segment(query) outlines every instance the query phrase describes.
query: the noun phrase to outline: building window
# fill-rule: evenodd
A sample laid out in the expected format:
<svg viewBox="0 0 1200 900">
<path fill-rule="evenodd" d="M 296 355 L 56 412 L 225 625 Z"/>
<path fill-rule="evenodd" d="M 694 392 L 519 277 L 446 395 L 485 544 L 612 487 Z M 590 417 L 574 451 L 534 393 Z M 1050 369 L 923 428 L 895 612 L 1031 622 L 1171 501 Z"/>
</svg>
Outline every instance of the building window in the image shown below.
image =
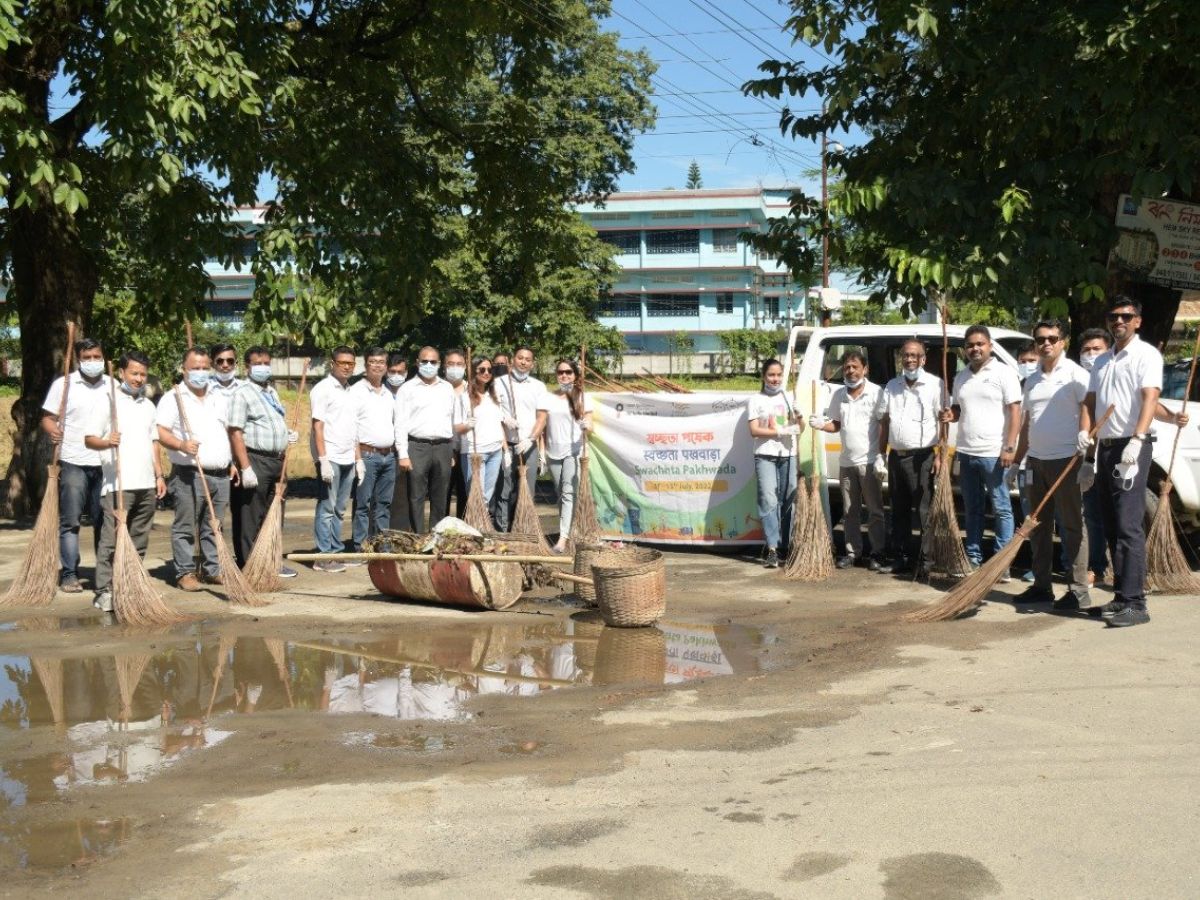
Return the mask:
<svg viewBox="0 0 1200 900">
<path fill-rule="evenodd" d="M 693 284 L 696 276 L 692 273 L 673 273 L 671 274 L 663 274 L 653 275 L 650 280 L 653 284 Z"/>
<path fill-rule="evenodd" d="M 710 280 L 715 283 L 741 283 L 747 281 L 750 276 L 743 271 L 719 271 L 711 273 Z"/>
<path fill-rule="evenodd" d="M 640 230 L 613 230 L 598 232 L 601 240 L 615 247 L 620 254 L 640 254 Z"/>
<path fill-rule="evenodd" d="M 628 220 L 630 217 L 629 213 L 617 212 L 595 212 L 590 214 L 591 221 L 617 221 Z"/>
<path fill-rule="evenodd" d="M 709 216 L 716 218 L 737 218 L 742 215 L 742 211 L 737 209 L 719 209 L 709 211 Z"/>
<path fill-rule="evenodd" d="M 716 294 L 716 310 L 718 314 L 733 314 L 734 297 L 732 293 L 724 292 Z"/>
<path fill-rule="evenodd" d="M 762 285 L 770 287 L 785 287 L 789 276 L 785 273 L 777 273 L 775 274 L 764 274 L 762 277 Z"/>
<path fill-rule="evenodd" d="M 699 316 L 699 299 L 697 295 L 649 294 L 647 298 L 647 316 L 652 317 L 666 317 Z"/>
<path fill-rule="evenodd" d="M 638 318 L 641 314 L 641 298 L 617 295 L 602 299 L 599 308 L 599 316 L 619 318 Z"/>
<path fill-rule="evenodd" d="M 696 212 L 687 210 L 668 210 L 664 211 L 654 211 L 650 214 L 652 219 L 677 219 L 694 218 Z"/>
<path fill-rule="evenodd" d="M 780 298 L 777 296 L 764 297 L 765 305 L 765 312 L 768 318 L 777 319 L 780 317 Z"/>
<path fill-rule="evenodd" d="M 655 255 L 674 254 L 699 253 L 699 233 L 695 230 L 665 230 L 661 231 L 647 231 L 646 236 L 646 253 Z"/>
<path fill-rule="evenodd" d="M 226 323 L 235 322 L 240 322 L 244 317 L 249 304 L 249 300 L 216 300 L 207 302 L 206 307 L 212 320 Z"/>
<path fill-rule="evenodd" d="M 716 253 L 733 253 L 737 251 L 739 233 L 739 229 L 727 228 L 713 229 L 713 251 Z"/>
</svg>

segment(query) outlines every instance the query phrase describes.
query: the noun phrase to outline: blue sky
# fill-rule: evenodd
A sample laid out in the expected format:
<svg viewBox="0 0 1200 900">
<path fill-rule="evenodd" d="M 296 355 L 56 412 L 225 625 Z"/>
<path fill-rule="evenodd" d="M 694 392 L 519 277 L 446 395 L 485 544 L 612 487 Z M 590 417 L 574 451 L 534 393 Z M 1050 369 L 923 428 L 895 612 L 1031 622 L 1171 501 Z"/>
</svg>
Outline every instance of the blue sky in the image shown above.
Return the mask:
<svg viewBox="0 0 1200 900">
<path fill-rule="evenodd" d="M 765 57 L 788 58 L 816 68 L 827 62 L 813 49 L 793 43 L 780 27 L 790 13 L 786 4 L 771 0 L 613 0 L 613 12 L 603 27 L 620 33 L 624 47 L 645 50 L 660 66 L 654 78 L 655 102 L 660 116 L 655 129 L 638 138 L 635 147 L 636 172 L 621 177 L 620 190 L 655 190 L 668 187 L 683 188 L 692 158 L 700 165 L 704 188 L 803 185 L 815 190 L 819 183 L 813 174 L 819 167 L 819 142 L 802 142 L 780 135 L 778 124 L 780 102 L 743 96 L 739 88 L 745 81 L 760 76 L 757 67 Z M 791 108 L 805 111 L 819 104 L 818 99 L 790 99 Z"/>
</svg>

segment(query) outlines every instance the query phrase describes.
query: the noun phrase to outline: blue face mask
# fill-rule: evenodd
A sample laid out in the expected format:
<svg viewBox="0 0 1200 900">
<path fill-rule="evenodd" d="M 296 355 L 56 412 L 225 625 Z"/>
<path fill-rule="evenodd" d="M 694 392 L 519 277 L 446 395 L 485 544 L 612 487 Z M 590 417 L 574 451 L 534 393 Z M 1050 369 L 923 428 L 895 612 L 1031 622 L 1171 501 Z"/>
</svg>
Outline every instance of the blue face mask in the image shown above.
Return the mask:
<svg viewBox="0 0 1200 900">
<path fill-rule="evenodd" d="M 783 390 L 782 384 L 778 385 L 771 385 L 764 382 L 762 386 L 763 392 L 768 395 L 777 395 Z"/>
<path fill-rule="evenodd" d="M 906 380 L 910 382 L 915 382 L 920 379 L 924 372 L 923 368 L 920 367 L 913 371 L 904 370 L 903 374 Z"/>
<path fill-rule="evenodd" d="M 80 363 L 79 370 L 85 377 L 93 379 L 99 377 L 104 371 L 105 366 L 103 360 L 85 360 Z"/>
<path fill-rule="evenodd" d="M 558 382 L 557 387 L 558 391 L 565 394 L 570 392 L 575 385 L 571 383 Z"/>
<path fill-rule="evenodd" d="M 529 377 L 529 372 L 524 372 L 518 369 L 514 368 L 509 371 L 512 377 L 518 381 L 526 381 Z"/>
<path fill-rule="evenodd" d="M 257 364 L 251 366 L 249 370 L 249 377 L 255 382 L 259 384 L 264 384 L 271 379 L 271 366 L 268 364 Z"/>
<path fill-rule="evenodd" d="M 418 369 L 420 376 L 427 379 L 431 379 L 437 375 L 438 368 L 438 364 L 434 362 L 421 362 Z"/>
<path fill-rule="evenodd" d="M 212 373 L 208 370 L 188 370 L 186 373 L 186 379 L 191 386 L 199 389 L 207 387 Z"/>
<path fill-rule="evenodd" d="M 144 384 L 136 389 L 123 380 L 120 383 L 121 390 L 126 394 L 135 399 L 140 399 L 145 393 L 145 386 Z"/>
<path fill-rule="evenodd" d="M 462 366 L 447 366 L 445 372 L 447 379 L 454 382 L 458 382 L 462 380 L 465 374 L 465 368 Z M 425 374 L 423 370 L 421 374 Z"/>
</svg>

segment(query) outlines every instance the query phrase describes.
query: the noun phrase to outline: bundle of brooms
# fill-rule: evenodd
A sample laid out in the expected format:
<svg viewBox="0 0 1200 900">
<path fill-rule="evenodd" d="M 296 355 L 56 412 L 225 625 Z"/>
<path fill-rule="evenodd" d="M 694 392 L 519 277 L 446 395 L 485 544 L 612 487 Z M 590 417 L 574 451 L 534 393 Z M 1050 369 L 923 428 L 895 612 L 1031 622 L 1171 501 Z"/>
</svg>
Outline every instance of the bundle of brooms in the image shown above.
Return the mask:
<svg viewBox="0 0 1200 900">
<path fill-rule="evenodd" d="M 569 539 L 573 546 L 592 543 L 598 539 L 601 530 L 590 482 L 588 449 L 590 432 L 585 431 L 582 436 L 582 447 L 579 476 L 574 505 L 572 523 L 569 535 Z M 581 405 L 587 371 L 586 362 L 586 344 L 580 347 L 580 379 Z M 581 415 L 585 416 L 586 412 L 581 411 Z"/>
<path fill-rule="evenodd" d="M 1065 479 L 1073 471 L 1081 456 L 1075 456 L 1066 466 L 1043 497 L 1035 510 L 1028 516 L 1005 547 L 998 551 L 972 574 L 962 580 L 937 603 L 905 615 L 903 620 L 913 622 L 934 622 L 951 620 L 972 612 L 981 605 L 996 582 L 1008 572 L 1022 544 L 1038 526 L 1040 513 Z M 1090 433 L 1093 439 L 1112 412 L 1111 405 L 1101 419 L 1095 424 Z"/>
<path fill-rule="evenodd" d="M 1173 485 L 1171 478 L 1182 429 L 1176 431 L 1166 475 L 1160 485 L 1158 503 L 1146 538 L 1147 575 L 1152 585 L 1161 592 L 1177 594 L 1200 594 L 1200 575 L 1194 572 L 1182 549 L 1170 500 Z M 1200 351 L 1200 331 L 1198 331 L 1183 401 L 1185 405 L 1190 397 Z"/>
<path fill-rule="evenodd" d="M 54 444 L 52 458 L 47 470 L 47 479 L 40 509 L 16 578 L 0 601 L 0 606 L 45 606 L 50 604 L 56 595 L 61 569 L 59 538 L 60 523 L 59 486 L 61 442 Z M 65 436 L 65 415 L 68 397 L 74 338 L 74 324 L 69 322 L 67 328 L 67 343 L 63 363 L 63 388 L 59 406 L 57 424 Z"/>
<path fill-rule="evenodd" d="M 256 592 L 272 593 L 280 590 L 282 583 L 279 573 L 283 565 L 283 508 L 287 485 L 287 466 L 292 444 L 288 443 L 284 449 L 281 465 L 281 474 L 275 488 L 275 494 L 265 516 L 258 535 L 243 568 L 243 574 L 250 589 Z M 310 360 L 305 358 L 297 398 L 295 402 L 290 431 L 297 432 Z"/>
<path fill-rule="evenodd" d="M 827 580 L 834 573 L 834 555 L 832 539 L 821 495 L 821 463 L 819 454 L 824 452 L 823 441 L 819 441 L 817 429 L 811 429 L 811 443 L 812 470 L 807 479 L 807 498 L 801 503 L 799 498 L 806 488 L 797 484 L 797 501 L 788 558 L 782 570 L 783 577 L 790 579 L 813 582 Z M 811 399 L 812 415 L 817 413 L 817 385 L 815 381 L 811 384 Z"/>
</svg>

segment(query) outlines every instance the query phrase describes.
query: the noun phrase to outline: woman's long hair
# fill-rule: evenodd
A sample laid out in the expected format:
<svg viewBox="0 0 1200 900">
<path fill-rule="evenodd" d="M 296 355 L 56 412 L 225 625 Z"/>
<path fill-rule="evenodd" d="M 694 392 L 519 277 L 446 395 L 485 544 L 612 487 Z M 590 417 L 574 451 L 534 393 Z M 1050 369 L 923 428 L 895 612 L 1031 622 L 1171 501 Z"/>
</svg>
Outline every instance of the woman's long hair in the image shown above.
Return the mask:
<svg viewBox="0 0 1200 900">
<path fill-rule="evenodd" d="M 472 409 L 478 406 L 485 392 L 493 401 L 499 405 L 495 390 L 495 377 L 490 378 L 485 388 L 480 388 L 478 381 L 476 371 L 479 365 L 486 363 L 491 364 L 491 360 L 485 357 L 477 357 L 472 361 L 468 383 L 468 390 Z"/>
<path fill-rule="evenodd" d="M 568 404 L 574 419 L 579 422 L 583 416 L 583 391 L 580 368 L 576 361 L 564 358 L 556 361 L 555 368 L 556 373 L 559 366 L 565 364 L 571 368 L 576 378 L 571 389 L 567 394 Z"/>
</svg>

